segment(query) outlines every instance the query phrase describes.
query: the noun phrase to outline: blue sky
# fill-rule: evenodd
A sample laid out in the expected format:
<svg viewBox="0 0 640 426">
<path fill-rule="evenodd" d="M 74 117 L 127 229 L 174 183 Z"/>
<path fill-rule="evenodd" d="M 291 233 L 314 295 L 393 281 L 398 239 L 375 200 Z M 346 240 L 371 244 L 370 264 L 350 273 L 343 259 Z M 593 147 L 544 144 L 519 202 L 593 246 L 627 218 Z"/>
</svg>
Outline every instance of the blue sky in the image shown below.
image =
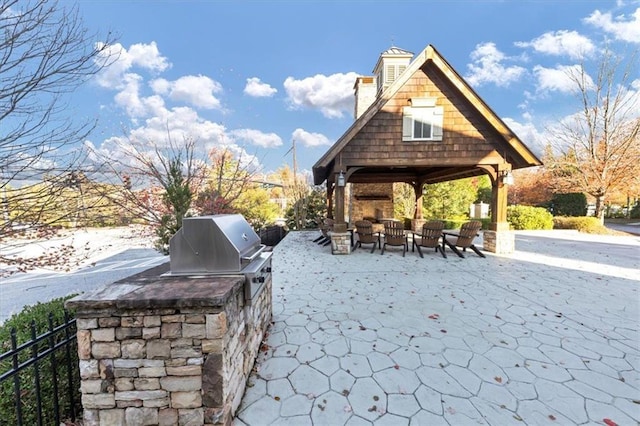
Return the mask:
<svg viewBox="0 0 640 426">
<path fill-rule="evenodd" d="M 90 31 L 118 34 L 118 44 L 112 47 L 120 58 L 81 90 L 75 98 L 82 114 L 99 117 L 99 125 L 86 144 L 114 156 L 128 140 L 157 141 L 165 137 L 168 125 L 175 139 L 184 135 L 195 138 L 205 149 L 225 143 L 246 156 L 255 156 L 266 173 L 293 162 L 288 151 L 296 140 L 298 168 L 308 170 L 353 122 L 353 86 L 356 75 L 371 75 L 380 53 L 393 45 L 418 54 L 431 43 L 526 144 L 538 152 L 546 139 L 545 130 L 549 124 L 576 111 L 579 105 L 568 89 L 565 70 L 582 62 L 597 60 L 606 42 L 618 54 L 640 49 L 640 1 L 535 0 L 361 1 L 187 1 L 79 0 L 79 12 Z M 639 66 L 630 89 L 640 93 Z"/>
</svg>

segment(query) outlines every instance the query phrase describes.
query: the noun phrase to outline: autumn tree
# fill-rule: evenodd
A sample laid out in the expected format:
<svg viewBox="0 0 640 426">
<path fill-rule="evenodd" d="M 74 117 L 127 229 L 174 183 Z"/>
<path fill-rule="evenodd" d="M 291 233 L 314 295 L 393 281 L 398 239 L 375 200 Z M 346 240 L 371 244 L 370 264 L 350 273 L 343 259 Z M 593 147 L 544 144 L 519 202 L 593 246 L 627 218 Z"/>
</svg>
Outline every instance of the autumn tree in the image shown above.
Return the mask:
<svg viewBox="0 0 640 426">
<path fill-rule="evenodd" d="M 554 182 L 556 182 L 549 169 L 545 167 L 537 167 L 535 168 L 522 169 L 514 171 L 514 184 L 510 186 L 508 196 L 509 204 L 525 205 L 532 206 L 540 206 L 546 204 L 553 198 L 554 192 L 566 192 L 560 190 L 554 191 L 555 187 Z"/>
<path fill-rule="evenodd" d="M 229 146 L 222 146 L 211 149 L 208 154 L 208 162 L 206 168 L 202 170 L 205 175 L 203 186 L 199 191 L 194 206 L 200 214 L 212 214 L 229 213 L 235 211 L 233 205 L 243 193 L 254 186 L 254 182 L 258 167 L 256 159 L 240 150 L 235 153 Z"/>
<path fill-rule="evenodd" d="M 595 214 L 603 223 L 606 198 L 614 191 L 629 185 L 631 177 L 640 175 L 640 118 L 638 112 L 640 108 L 639 96 L 632 86 L 637 58 L 637 53 L 625 58 L 606 50 L 598 61 L 594 79 L 590 76 L 584 63 L 579 67 L 567 72 L 580 105 L 580 111 L 563 120 L 550 132 L 553 136 L 552 146 L 555 152 L 551 162 L 547 164 L 573 192 L 580 191 L 594 197 L 596 202 Z"/>
<path fill-rule="evenodd" d="M 64 176 L 76 168 L 82 157 L 78 151 L 69 148 L 83 140 L 95 126 L 95 120 L 76 121 L 68 102 L 68 96 L 110 62 L 107 52 L 114 39 L 109 35 L 101 41 L 86 30 L 75 6 L 61 6 L 56 0 L 0 0 L 0 195 L 2 199 L 2 220 L 0 224 L 0 236 L 12 235 L 15 223 L 34 222 L 46 226 L 46 206 L 21 199 L 26 193 L 33 199 L 53 199 L 58 192 L 55 185 L 41 185 L 44 176 Z M 38 206 L 36 210 L 21 209 L 11 212 L 8 207 L 23 201 L 28 205 Z"/>
<path fill-rule="evenodd" d="M 287 164 L 277 170 L 276 174 L 279 180 L 282 184 L 283 193 L 287 201 L 288 208 L 287 212 L 291 217 L 287 224 L 293 229 L 306 229 L 310 223 L 318 220 L 318 216 L 324 216 L 327 214 L 326 209 L 326 196 L 325 198 L 323 211 L 318 211 L 314 196 L 314 192 L 318 192 L 307 181 L 308 175 L 304 173 L 299 173 L 294 169 L 292 170 Z"/>
<path fill-rule="evenodd" d="M 254 185 L 253 187 L 246 190 L 233 203 L 235 211 L 241 214 L 251 224 L 254 229 L 258 230 L 273 223 L 278 216 L 280 212 L 279 206 L 270 199 L 269 194 L 266 189 L 261 188 L 259 185 Z"/>
</svg>

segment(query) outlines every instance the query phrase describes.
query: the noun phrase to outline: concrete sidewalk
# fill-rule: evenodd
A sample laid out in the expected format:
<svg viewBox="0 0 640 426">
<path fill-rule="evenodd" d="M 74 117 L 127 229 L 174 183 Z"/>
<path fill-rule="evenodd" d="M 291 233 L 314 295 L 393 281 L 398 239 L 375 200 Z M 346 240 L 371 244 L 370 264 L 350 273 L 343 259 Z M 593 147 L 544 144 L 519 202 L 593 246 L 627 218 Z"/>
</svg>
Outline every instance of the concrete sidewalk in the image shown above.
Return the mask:
<svg viewBox="0 0 640 426">
<path fill-rule="evenodd" d="M 640 420 L 640 237 L 612 237 L 584 235 L 573 231 L 534 231 L 516 233 L 516 253 L 506 257 L 488 253 L 485 260 L 471 252 L 462 260 L 447 249 L 448 259 L 429 251 L 423 259 L 410 251 L 403 259 L 400 248 L 388 248 L 384 255 L 361 248 L 348 256 L 332 256 L 329 248 L 312 243 L 318 232 L 292 232 L 275 248 L 273 262 L 273 324 L 235 419 L 235 425 L 456 425 L 479 424 L 503 425 L 576 424 L 637 424 Z"/>
</svg>

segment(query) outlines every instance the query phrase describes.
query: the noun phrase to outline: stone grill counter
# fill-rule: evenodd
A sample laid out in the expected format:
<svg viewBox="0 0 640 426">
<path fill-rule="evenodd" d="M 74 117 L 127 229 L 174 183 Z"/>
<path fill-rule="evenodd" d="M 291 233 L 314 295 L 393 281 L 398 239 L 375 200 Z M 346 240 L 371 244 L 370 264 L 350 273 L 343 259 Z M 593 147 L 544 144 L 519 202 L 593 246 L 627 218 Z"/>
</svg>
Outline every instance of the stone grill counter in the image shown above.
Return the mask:
<svg viewBox="0 0 640 426">
<path fill-rule="evenodd" d="M 170 268 L 165 264 L 67 301 L 66 308 L 76 310 L 84 425 L 229 425 L 241 401 L 247 381 L 272 314 L 271 279 L 266 283 L 265 289 L 250 305 L 245 303 L 242 276 L 162 276 Z"/>
</svg>

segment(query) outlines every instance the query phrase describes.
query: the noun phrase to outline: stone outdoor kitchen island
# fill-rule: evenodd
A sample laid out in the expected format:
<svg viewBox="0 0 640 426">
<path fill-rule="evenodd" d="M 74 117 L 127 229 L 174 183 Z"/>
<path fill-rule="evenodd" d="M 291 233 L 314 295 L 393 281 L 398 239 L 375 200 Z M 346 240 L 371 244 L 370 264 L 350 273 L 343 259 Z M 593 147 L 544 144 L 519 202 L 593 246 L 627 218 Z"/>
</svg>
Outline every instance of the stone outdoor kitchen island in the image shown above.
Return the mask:
<svg viewBox="0 0 640 426">
<path fill-rule="evenodd" d="M 263 291 L 249 303 L 245 302 L 242 276 L 167 276 L 168 263 L 104 287 L 92 293 L 81 295 L 67 302 L 67 308 L 76 310 L 84 425 L 201 425 L 230 424 L 242 397 L 261 342 L 271 319 L 271 279 L 267 282 Z"/>
</svg>

